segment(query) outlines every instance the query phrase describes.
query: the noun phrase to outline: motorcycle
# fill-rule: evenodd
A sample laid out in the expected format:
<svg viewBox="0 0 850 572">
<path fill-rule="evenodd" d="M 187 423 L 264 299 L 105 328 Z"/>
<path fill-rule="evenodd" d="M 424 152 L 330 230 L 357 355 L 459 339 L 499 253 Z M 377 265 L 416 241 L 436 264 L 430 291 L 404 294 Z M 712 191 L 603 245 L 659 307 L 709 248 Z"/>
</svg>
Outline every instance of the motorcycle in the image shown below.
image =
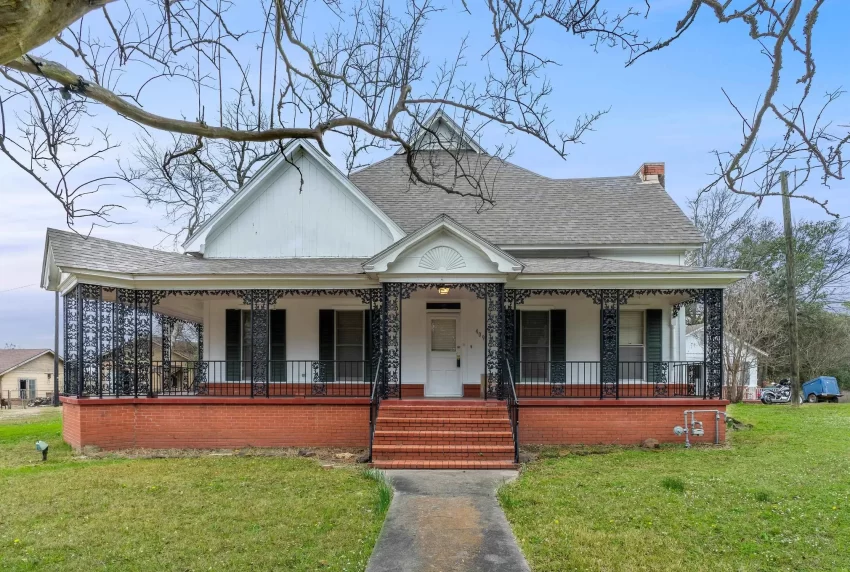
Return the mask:
<svg viewBox="0 0 850 572">
<path fill-rule="evenodd" d="M 791 399 L 791 389 L 790 380 L 786 378 L 779 381 L 779 383 L 766 387 L 762 390 L 760 399 L 765 405 L 780 403 L 790 403 Z M 800 403 L 802 403 L 802 397 L 800 397 Z"/>
</svg>

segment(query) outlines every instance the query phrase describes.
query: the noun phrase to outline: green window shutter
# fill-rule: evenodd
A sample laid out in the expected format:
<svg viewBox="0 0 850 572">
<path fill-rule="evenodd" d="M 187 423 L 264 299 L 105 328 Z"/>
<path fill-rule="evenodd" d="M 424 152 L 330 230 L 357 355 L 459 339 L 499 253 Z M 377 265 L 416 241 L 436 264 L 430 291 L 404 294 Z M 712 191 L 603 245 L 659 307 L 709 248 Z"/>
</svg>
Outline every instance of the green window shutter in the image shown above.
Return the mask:
<svg viewBox="0 0 850 572">
<path fill-rule="evenodd" d="M 646 327 L 646 361 L 650 364 L 658 364 L 662 359 L 662 311 L 659 309 L 650 309 L 646 311 L 645 321 Z M 656 365 L 648 365 L 647 370 L 650 383 L 658 383 L 660 374 L 660 366 Z"/>
<path fill-rule="evenodd" d="M 325 378 L 326 382 L 332 381 L 334 371 L 333 362 L 335 358 L 335 310 L 319 310 L 319 361 L 328 363 L 324 364 Z"/>
<path fill-rule="evenodd" d="M 226 309 L 225 338 L 226 381 L 236 381 L 240 380 L 242 367 L 241 364 L 241 310 L 235 309 Z"/>
<path fill-rule="evenodd" d="M 270 310 L 269 314 L 270 318 L 269 326 L 270 354 L 271 365 L 270 370 L 270 380 L 276 382 L 284 382 L 287 378 L 286 349 L 286 310 Z"/>
<path fill-rule="evenodd" d="M 552 383 L 566 383 L 566 310 L 550 310 L 550 355 Z"/>
</svg>

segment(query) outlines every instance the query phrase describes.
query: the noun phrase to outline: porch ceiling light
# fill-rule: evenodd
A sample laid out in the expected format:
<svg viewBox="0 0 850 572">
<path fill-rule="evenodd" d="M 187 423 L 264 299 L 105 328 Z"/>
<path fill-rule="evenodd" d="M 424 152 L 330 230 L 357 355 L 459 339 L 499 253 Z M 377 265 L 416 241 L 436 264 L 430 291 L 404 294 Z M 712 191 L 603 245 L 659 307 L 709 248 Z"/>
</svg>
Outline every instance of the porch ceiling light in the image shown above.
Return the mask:
<svg viewBox="0 0 850 572">
<path fill-rule="evenodd" d="M 448 295 L 450 291 L 450 288 L 448 287 L 439 287 L 438 290 L 439 295 Z"/>
</svg>

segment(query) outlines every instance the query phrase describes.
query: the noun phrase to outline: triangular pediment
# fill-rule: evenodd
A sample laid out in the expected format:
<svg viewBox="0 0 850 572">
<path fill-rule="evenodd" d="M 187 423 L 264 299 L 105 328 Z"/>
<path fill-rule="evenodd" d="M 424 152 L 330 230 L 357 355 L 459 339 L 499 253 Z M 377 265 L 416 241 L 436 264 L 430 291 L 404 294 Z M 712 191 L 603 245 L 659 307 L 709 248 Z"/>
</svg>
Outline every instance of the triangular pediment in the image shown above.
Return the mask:
<svg viewBox="0 0 850 572">
<path fill-rule="evenodd" d="M 474 275 L 522 272 L 521 262 L 444 214 L 392 245 L 363 264 L 365 272 L 413 275 Z"/>
<path fill-rule="evenodd" d="M 477 153 L 485 153 L 484 149 L 454 120 L 440 108 L 426 120 L 411 141 L 411 145 L 414 149 L 423 150 L 470 151 Z"/>
<path fill-rule="evenodd" d="M 239 193 L 232 195 L 183 245 L 185 252 L 200 253 L 206 258 L 359 257 L 365 257 L 403 237 L 403 230 L 378 207 L 313 145 L 301 140 L 292 142 L 258 171 Z"/>
</svg>

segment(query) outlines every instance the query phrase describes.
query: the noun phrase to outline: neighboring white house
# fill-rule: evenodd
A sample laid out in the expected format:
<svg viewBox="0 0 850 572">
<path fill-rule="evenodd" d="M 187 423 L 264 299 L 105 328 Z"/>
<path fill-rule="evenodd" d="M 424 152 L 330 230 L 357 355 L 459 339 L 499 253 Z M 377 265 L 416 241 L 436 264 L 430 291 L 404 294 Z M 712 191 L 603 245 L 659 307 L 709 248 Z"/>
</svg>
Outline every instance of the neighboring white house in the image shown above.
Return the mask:
<svg viewBox="0 0 850 572">
<path fill-rule="evenodd" d="M 749 363 L 745 372 L 741 372 L 744 389 L 744 400 L 758 399 L 758 384 L 759 358 L 768 357 L 767 353 L 749 344 L 744 344 L 743 360 Z M 687 325 L 686 348 L 686 359 L 690 361 L 697 361 L 702 360 L 704 355 L 703 346 L 703 324 Z M 728 351 L 737 352 L 739 341 L 732 336 L 727 335 L 724 340 Z M 725 380 L 727 374 L 723 374 Z"/>
</svg>

